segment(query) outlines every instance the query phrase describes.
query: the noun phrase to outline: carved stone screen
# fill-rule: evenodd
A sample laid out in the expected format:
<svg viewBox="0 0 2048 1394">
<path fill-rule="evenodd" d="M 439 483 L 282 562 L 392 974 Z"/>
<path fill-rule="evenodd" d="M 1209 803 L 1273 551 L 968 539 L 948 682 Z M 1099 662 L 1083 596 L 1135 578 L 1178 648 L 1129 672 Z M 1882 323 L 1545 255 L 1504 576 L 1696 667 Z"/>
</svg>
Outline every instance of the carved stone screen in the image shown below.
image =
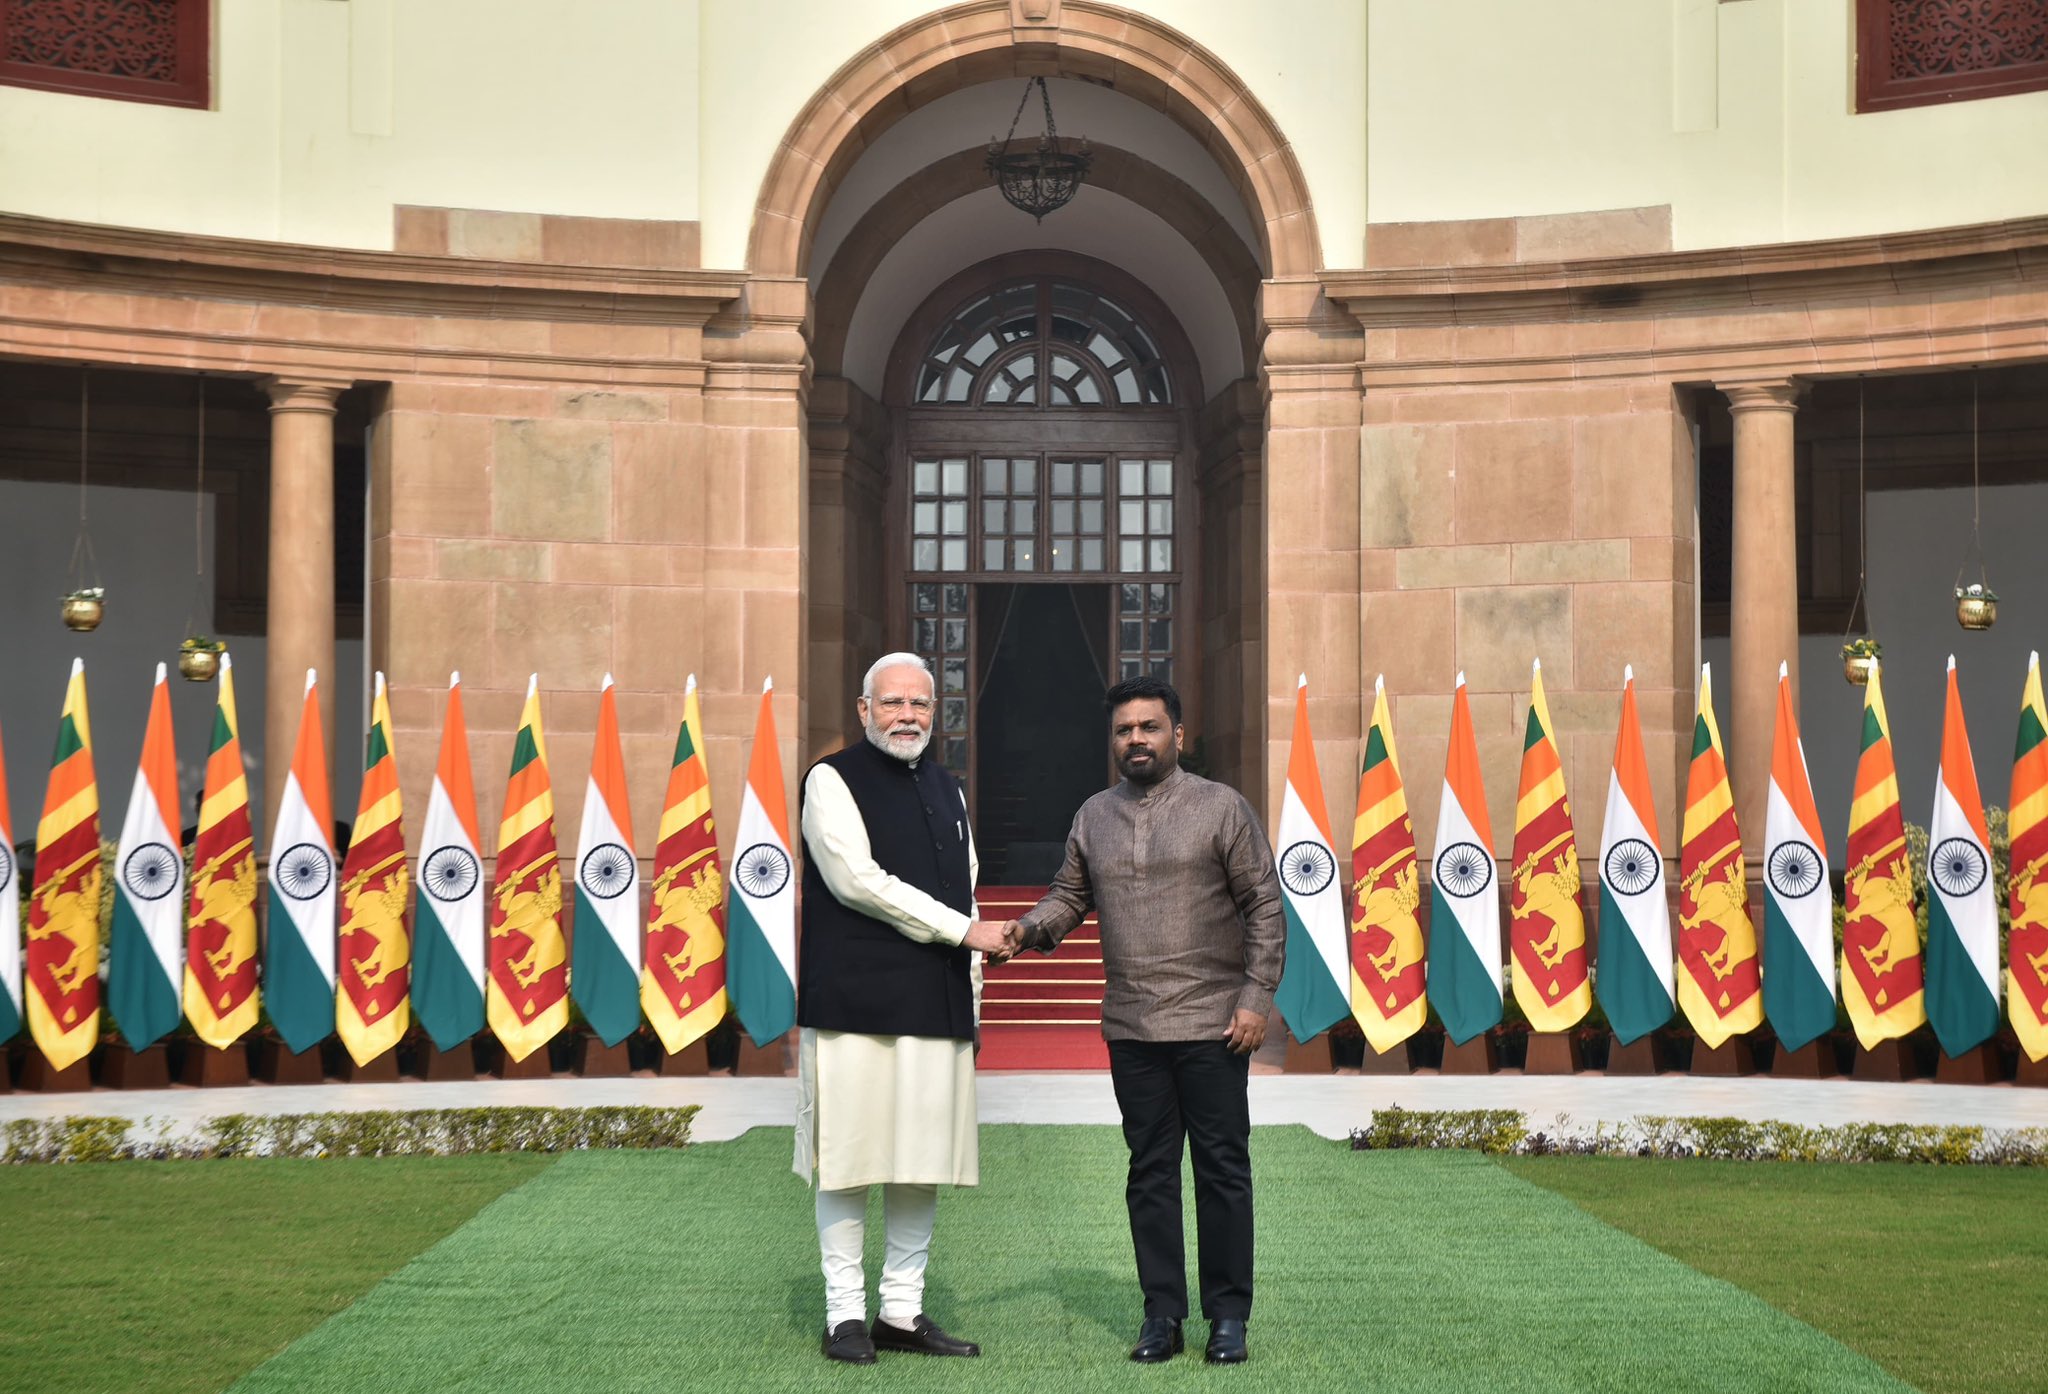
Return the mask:
<svg viewBox="0 0 2048 1394">
<path fill-rule="evenodd" d="M 2048 89 L 2048 5 L 2039 0 L 1857 0 L 1857 111 L 1866 112 Z"/>
<path fill-rule="evenodd" d="M 186 107 L 210 105 L 210 0 L 0 0 L 0 84 Z"/>
</svg>

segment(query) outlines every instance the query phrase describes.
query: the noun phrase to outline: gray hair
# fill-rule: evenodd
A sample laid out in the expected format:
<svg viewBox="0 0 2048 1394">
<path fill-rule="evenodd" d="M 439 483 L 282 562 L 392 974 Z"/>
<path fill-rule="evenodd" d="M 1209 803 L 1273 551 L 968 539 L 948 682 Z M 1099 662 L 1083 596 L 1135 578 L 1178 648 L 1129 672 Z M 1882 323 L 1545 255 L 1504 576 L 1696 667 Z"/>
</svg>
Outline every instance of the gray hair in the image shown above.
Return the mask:
<svg viewBox="0 0 2048 1394">
<path fill-rule="evenodd" d="M 915 667 L 925 675 L 935 690 L 935 683 L 930 667 L 922 657 L 914 653 L 904 652 L 895 652 L 884 655 L 873 663 L 864 676 L 861 695 L 864 699 L 872 699 L 875 679 L 882 671 L 897 667 Z"/>
</svg>

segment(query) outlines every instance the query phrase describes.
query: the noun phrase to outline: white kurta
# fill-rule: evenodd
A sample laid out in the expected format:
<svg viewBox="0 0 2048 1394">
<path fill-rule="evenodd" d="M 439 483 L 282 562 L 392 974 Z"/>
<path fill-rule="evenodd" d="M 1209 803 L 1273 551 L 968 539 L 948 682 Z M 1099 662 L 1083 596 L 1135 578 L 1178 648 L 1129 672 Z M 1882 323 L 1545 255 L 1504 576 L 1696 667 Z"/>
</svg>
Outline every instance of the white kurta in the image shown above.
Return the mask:
<svg viewBox="0 0 2048 1394">
<path fill-rule="evenodd" d="M 879 1036 L 805 1028 L 800 1032 L 798 1109 L 793 1170 L 828 1191 L 884 1183 L 978 1185 L 977 1107 L 973 1043 L 941 1038 Z M 805 781 L 801 830 L 810 856 L 831 893 L 847 907 L 889 924 L 915 942 L 961 943 L 971 919 L 882 869 L 876 861 L 861 813 L 842 777 L 828 765 L 817 765 Z M 971 967 L 978 1020 L 982 960 L 976 953 Z M 969 831 L 970 891 L 978 877 L 978 860 Z"/>
</svg>

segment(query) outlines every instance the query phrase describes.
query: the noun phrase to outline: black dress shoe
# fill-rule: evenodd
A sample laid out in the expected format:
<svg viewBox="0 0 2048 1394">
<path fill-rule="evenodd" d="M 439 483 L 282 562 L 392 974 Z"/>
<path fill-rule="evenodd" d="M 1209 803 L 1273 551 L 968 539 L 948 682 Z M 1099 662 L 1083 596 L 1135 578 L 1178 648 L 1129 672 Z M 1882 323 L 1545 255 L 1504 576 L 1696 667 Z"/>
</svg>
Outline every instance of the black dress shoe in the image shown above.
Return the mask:
<svg viewBox="0 0 2048 1394">
<path fill-rule="evenodd" d="M 1213 1321 L 1204 1359 L 1211 1363 L 1241 1363 L 1247 1359 L 1246 1320 L 1225 1318 Z"/>
<path fill-rule="evenodd" d="M 827 1329 L 822 1340 L 822 1351 L 829 1359 L 856 1364 L 872 1364 L 876 1362 L 876 1347 L 860 1320 L 850 1319 Z"/>
<path fill-rule="evenodd" d="M 872 1349 L 909 1352 L 935 1356 L 964 1357 L 977 1357 L 982 1353 L 978 1344 L 954 1338 L 940 1328 L 921 1312 L 909 1329 L 901 1328 L 877 1318 L 871 1330 Z"/>
<path fill-rule="evenodd" d="M 1160 1317 L 1148 1317 L 1143 1321 L 1137 1342 L 1130 1352 L 1130 1360 L 1141 1363 L 1159 1363 L 1167 1360 L 1185 1348 L 1181 1321 L 1176 1319 Z"/>
</svg>

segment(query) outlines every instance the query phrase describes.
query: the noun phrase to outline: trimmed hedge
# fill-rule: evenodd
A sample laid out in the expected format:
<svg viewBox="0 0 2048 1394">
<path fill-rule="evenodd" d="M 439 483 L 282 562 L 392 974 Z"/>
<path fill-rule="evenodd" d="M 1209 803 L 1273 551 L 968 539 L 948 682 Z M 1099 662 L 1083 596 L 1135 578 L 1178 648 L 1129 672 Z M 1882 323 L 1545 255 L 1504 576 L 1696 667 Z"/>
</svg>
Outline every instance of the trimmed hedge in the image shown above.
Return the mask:
<svg viewBox="0 0 2048 1394">
<path fill-rule="evenodd" d="M 434 1110 L 339 1112 L 269 1116 L 235 1114 L 204 1120 L 195 1131 L 181 1132 L 168 1120 L 78 1116 L 47 1120 L 23 1119 L 0 1124 L 0 1163 L 12 1164 L 259 1157 L 307 1158 L 569 1151 L 573 1150 L 679 1148 L 687 1145 L 697 1105 L 669 1108 L 637 1107 L 546 1108 L 542 1107 L 486 1107 Z"/>
<path fill-rule="evenodd" d="M 1723 1117 L 1640 1116 L 1621 1123 L 1596 1123 L 1589 1131 L 1567 1131 L 1569 1120 L 1561 1116 L 1557 1133 L 1531 1132 L 1525 1114 L 1512 1110 L 1416 1111 L 1392 1107 L 1374 1112 L 1370 1124 L 1349 1134 L 1353 1150 L 1409 1148 L 1466 1149 L 1492 1154 L 1617 1156 L 1777 1161 L 1886 1162 L 1932 1165 L 2048 1166 L 2048 1128 L 1987 1129 L 1979 1126 L 1863 1123 L 1827 1127 Z"/>
</svg>

